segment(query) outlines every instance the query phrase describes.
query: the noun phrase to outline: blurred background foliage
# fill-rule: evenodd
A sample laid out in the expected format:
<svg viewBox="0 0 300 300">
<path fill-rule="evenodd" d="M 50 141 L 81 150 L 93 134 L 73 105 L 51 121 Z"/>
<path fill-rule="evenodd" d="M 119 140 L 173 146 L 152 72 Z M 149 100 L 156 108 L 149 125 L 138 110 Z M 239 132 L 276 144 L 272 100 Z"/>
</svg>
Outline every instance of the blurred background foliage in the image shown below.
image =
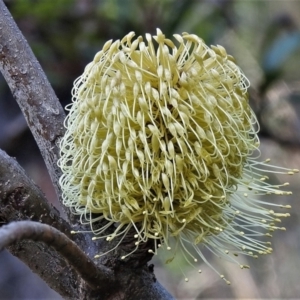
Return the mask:
<svg viewBox="0 0 300 300">
<path fill-rule="evenodd" d="M 261 125 L 262 159 L 269 157 L 278 165 L 294 168 L 300 168 L 300 26 L 300 1 L 284 0 L 279 1 L 206 0 L 10 0 L 5 2 L 47 75 L 63 106 L 71 101 L 71 90 L 73 82 L 83 71 L 85 66 L 108 39 L 119 39 L 129 32 L 134 31 L 136 35 L 155 34 L 156 28 L 160 28 L 168 37 L 175 33 L 188 32 L 196 34 L 203 38 L 208 45 L 221 43 L 234 57 L 252 84 L 249 91 L 251 104 L 257 115 Z M 300 298 L 300 280 L 300 230 L 299 177 L 272 176 L 271 180 L 275 182 L 290 181 L 293 195 L 287 199 L 283 197 L 275 201 L 292 204 L 291 217 L 283 222 L 288 232 L 275 234 L 273 241 L 274 254 L 255 260 L 240 257 L 241 263 L 252 265 L 250 270 L 239 270 L 238 266 L 220 262 L 208 252 L 207 255 L 214 265 L 231 280 L 232 284 L 229 288 L 204 264 L 200 266 L 203 274 L 191 273 L 184 265 L 180 266 L 189 276 L 191 282 L 185 283 L 181 272 L 173 272 L 179 266 L 167 267 L 155 259 L 156 274 L 159 279 L 177 299 L 234 298 Z M 48 199 L 55 205 L 56 198 L 38 150 L 24 119 L 15 103 L 3 78 L 0 76 L 0 147 L 16 158 L 47 195 Z M 4 251 L 0 256 L 0 294 L 2 299 L 60 299 L 60 297 L 48 288 L 24 266 Z"/>
</svg>

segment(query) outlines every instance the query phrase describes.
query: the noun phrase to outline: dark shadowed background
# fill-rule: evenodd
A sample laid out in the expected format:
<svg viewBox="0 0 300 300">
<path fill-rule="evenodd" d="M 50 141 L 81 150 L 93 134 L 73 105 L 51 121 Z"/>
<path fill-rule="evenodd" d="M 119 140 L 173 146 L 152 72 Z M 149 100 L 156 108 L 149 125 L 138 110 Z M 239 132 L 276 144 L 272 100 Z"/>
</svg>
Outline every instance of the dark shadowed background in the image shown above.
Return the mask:
<svg viewBox="0 0 300 300">
<path fill-rule="evenodd" d="M 300 1 L 220 0 L 91 0 L 9 0 L 5 2 L 41 64 L 64 107 L 70 102 L 72 83 L 82 73 L 85 66 L 102 47 L 106 40 L 121 38 L 130 31 L 135 31 L 137 35 L 154 34 L 158 26 L 169 38 L 175 33 L 187 32 L 196 34 L 203 38 L 208 45 L 221 44 L 234 56 L 251 83 L 250 100 L 261 124 L 261 143 L 262 159 L 271 158 L 274 164 L 290 168 L 300 168 Z M 251 270 L 240 270 L 238 266 L 221 261 L 207 252 L 207 258 L 233 283 L 229 287 L 205 264 L 199 266 L 203 274 L 192 272 L 185 265 L 169 267 L 160 262 L 158 257 L 154 261 L 157 278 L 177 299 L 233 298 L 237 299 L 250 298 L 300 298 L 300 204 L 299 200 L 300 188 L 300 175 L 291 177 L 285 176 L 273 176 L 269 179 L 275 183 L 289 181 L 293 195 L 286 198 L 282 196 L 270 200 L 292 205 L 291 217 L 284 220 L 282 225 L 287 228 L 287 232 L 275 232 L 273 240 L 274 254 L 261 257 L 257 260 L 240 256 L 241 263 L 251 265 Z M 0 147 L 10 155 L 16 157 L 18 161 L 41 188 L 52 203 L 57 206 L 56 197 L 40 154 L 25 121 L 4 79 L 0 76 Z M 0 299 L 62 299 L 13 256 L 4 251 L 0 255 Z M 180 267 L 191 280 L 186 284 Z"/>
</svg>

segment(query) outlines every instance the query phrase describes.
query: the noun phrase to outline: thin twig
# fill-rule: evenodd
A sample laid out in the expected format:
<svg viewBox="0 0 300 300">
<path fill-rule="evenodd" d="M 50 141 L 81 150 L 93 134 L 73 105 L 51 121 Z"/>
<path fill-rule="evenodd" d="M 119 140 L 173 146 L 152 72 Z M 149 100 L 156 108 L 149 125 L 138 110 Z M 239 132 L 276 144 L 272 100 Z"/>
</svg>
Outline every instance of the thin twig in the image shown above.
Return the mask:
<svg viewBox="0 0 300 300">
<path fill-rule="evenodd" d="M 5 152 L 0 149 L 0 227 L 4 223 L 8 223 L 13 221 L 32 220 L 48 224 L 62 232 L 70 238 L 75 240 L 77 244 L 83 249 L 88 249 L 91 256 L 95 255 L 97 250 L 95 244 L 88 239 L 85 240 L 83 235 L 71 235 L 71 226 L 59 216 L 59 212 L 47 202 L 47 200 L 41 190 L 26 175 L 24 171 L 15 159 L 8 156 Z M 49 247 L 45 247 L 41 252 L 41 247 L 36 243 L 29 241 L 23 241 L 9 247 L 9 251 L 20 259 L 42 278 L 50 287 L 66 298 L 78 298 L 79 292 L 78 290 L 80 278 L 74 270 L 66 264 L 65 260 Z M 107 276 L 106 268 L 99 264 L 98 272 L 103 271 L 102 278 Z M 100 287 L 105 291 L 109 291 L 108 283 L 104 281 L 104 285 Z"/>
<path fill-rule="evenodd" d="M 57 165 L 57 161 L 59 157 L 58 139 L 64 134 L 63 122 L 65 117 L 63 109 L 58 100 L 46 76 L 25 39 L 15 23 L 11 15 L 5 6 L 2 0 L 0 0 L 0 34 L 1 38 L 0 45 L 0 69 L 23 113 L 30 129 L 40 149 L 58 197 L 59 199 L 61 194 L 58 182 L 61 172 Z M 70 217 L 69 210 L 65 209 L 66 214 Z"/>
<path fill-rule="evenodd" d="M 109 269 L 105 268 L 105 275 L 103 269 L 100 271 L 94 263 L 82 252 L 76 244 L 65 235 L 56 229 L 48 225 L 30 221 L 21 221 L 17 222 L 13 222 L 0 228 L 0 251 L 18 241 L 28 239 L 38 242 L 42 242 L 49 246 L 53 247 L 58 253 L 62 255 L 65 259 L 78 273 L 82 279 L 86 281 L 92 288 L 97 289 L 102 285 L 111 284 L 112 273 Z"/>
</svg>

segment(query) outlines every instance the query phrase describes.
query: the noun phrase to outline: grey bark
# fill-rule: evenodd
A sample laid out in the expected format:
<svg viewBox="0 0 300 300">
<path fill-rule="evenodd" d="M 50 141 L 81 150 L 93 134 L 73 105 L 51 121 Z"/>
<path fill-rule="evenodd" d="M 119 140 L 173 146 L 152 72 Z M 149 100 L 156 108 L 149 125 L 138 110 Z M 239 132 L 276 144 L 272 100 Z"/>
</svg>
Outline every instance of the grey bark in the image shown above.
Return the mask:
<svg viewBox="0 0 300 300">
<path fill-rule="evenodd" d="M 43 243 L 55 249 L 77 272 L 80 277 L 93 289 L 100 289 L 100 283 L 105 286 L 110 285 L 113 279 L 111 270 L 102 266 L 99 269 L 79 248 L 79 247 L 64 234 L 58 230 L 51 226 L 37 222 L 29 221 L 20 221 L 18 222 L 12 222 L 7 225 L 2 226 L 0 229 L 0 250 L 1 250 L 14 244 L 19 241 L 30 240 Z"/>
<path fill-rule="evenodd" d="M 59 253 L 39 242 L 35 241 L 20 240 L 9 247 L 10 252 L 22 260 L 55 290 L 64 297 L 78 299 L 172 299 L 171 295 L 156 281 L 152 266 L 148 267 L 147 262 L 153 257 L 148 252 L 149 244 L 142 245 L 138 251 L 124 260 L 119 259 L 123 254 L 129 252 L 134 247 L 134 240 L 128 238 L 115 250 L 95 261 L 97 271 L 101 274 L 98 288 L 92 288 L 75 272 L 73 267 L 66 262 Z M 61 193 L 58 182 L 61 172 L 57 165 L 59 155 L 58 140 L 64 133 L 63 121 L 65 116 L 62 108 L 56 96 L 45 75 L 27 43 L 11 17 L 2 0 L 0 0 L 0 69 L 23 113 L 40 149 L 61 204 Z M 43 194 L 25 174 L 18 164 L 1 151 L 0 156 L 0 224 L 29 219 L 53 226 L 74 241 L 91 259 L 96 253 L 108 251 L 117 241 L 110 243 L 99 241 L 95 242 L 91 240 L 91 235 L 87 233 L 70 236 L 70 228 L 77 230 L 82 229 L 67 210 L 66 213 L 73 224 L 69 224 L 60 217 L 58 211 L 49 205 Z M 113 273 L 113 277 L 108 276 Z"/>
<path fill-rule="evenodd" d="M 44 160 L 58 197 L 61 201 L 61 195 L 58 181 L 61 174 L 61 171 L 57 165 L 57 161 L 59 156 L 59 149 L 58 144 L 59 138 L 63 136 L 65 130 L 63 124 L 65 113 L 57 97 L 40 65 L 24 37 L 15 23 L 11 15 L 1 0 L 0 5 L 0 69 L 13 95 L 19 106 L 36 141 Z M 69 215 L 69 211 L 65 209 L 66 214 Z"/>
<path fill-rule="evenodd" d="M 88 248 L 87 241 L 81 235 L 71 235 L 71 226 L 59 216 L 59 212 L 47 202 L 47 200 L 39 188 L 34 183 L 31 179 L 27 177 L 24 171 L 19 165 L 15 159 L 9 157 L 5 152 L 0 149 L 0 223 L 5 224 L 14 221 L 30 220 L 50 225 L 70 239 L 68 244 L 72 244 L 71 239 L 74 239 L 77 245 L 83 249 Z M 79 276 L 70 266 L 74 267 L 74 264 L 68 265 L 63 257 L 58 253 L 38 242 L 20 240 L 13 244 L 9 245 L 8 250 L 26 264 L 43 279 L 47 282 L 49 286 L 65 297 L 74 297 L 74 295 L 88 293 L 88 291 L 79 290 L 78 283 L 82 282 L 82 276 Z M 112 274 L 109 275 L 106 268 L 101 265 L 95 270 L 96 266 L 88 266 L 90 259 L 82 252 L 76 255 L 86 257 L 81 259 L 82 271 L 93 277 L 99 277 L 105 286 L 98 287 L 99 292 L 103 288 L 106 292 L 110 284 L 113 280 Z"/>
</svg>

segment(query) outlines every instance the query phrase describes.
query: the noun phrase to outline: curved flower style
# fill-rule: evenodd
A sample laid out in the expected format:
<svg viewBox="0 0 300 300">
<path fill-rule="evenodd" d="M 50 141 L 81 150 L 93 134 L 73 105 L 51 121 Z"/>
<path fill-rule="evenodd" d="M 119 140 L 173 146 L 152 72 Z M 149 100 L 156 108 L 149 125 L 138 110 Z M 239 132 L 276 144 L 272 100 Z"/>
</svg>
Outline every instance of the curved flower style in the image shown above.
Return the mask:
<svg viewBox="0 0 300 300">
<path fill-rule="evenodd" d="M 154 240 L 154 248 L 148 251 L 156 254 L 159 247 L 170 250 L 172 260 L 179 248 L 190 263 L 196 264 L 198 257 L 208 263 L 198 245 L 203 244 L 213 252 L 234 261 L 233 251 L 256 257 L 271 252 L 270 243 L 261 241 L 257 236 L 268 235 L 275 229 L 283 229 L 274 224 L 290 214 L 276 213 L 267 206 L 283 206 L 259 200 L 258 195 L 279 194 L 291 194 L 267 183 L 268 177 L 261 172 L 293 173 L 298 170 L 285 170 L 254 161 L 250 156 L 259 146 L 256 128 L 258 124 L 248 102 L 247 88 L 250 84 L 230 55 L 220 46 L 209 47 L 196 35 L 185 33 L 174 36 L 179 45 L 177 46 L 158 29 L 156 37 L 146 34 L 146 44 L 141 36 L 133 41 L 134 33 L 130 33 L 120 41 L 108 41 L 73 85 L 73 102 L 69 107 L 70 113 L 66 120 L 67 132 L 61 142 L 61 158 L 59 163 L 63 172 L 61 183 L 65 205 L 72 208 L 76 214 L 80 214 L 83 222 L 88 221 L 97 238 L 105 237 L 108 241 L 117 236 L 125 236 L 131 227 L 135 227 L 136 249 L 121 258 L 131 255 L 141 244 L 149 239 Z M 110 221 L 101 229 L 93 229 L 93 222 L 103 219 Z M 112 223 L 117 223 L 114 233 L 107 235 L 103 234 Z"/>
</svg>

